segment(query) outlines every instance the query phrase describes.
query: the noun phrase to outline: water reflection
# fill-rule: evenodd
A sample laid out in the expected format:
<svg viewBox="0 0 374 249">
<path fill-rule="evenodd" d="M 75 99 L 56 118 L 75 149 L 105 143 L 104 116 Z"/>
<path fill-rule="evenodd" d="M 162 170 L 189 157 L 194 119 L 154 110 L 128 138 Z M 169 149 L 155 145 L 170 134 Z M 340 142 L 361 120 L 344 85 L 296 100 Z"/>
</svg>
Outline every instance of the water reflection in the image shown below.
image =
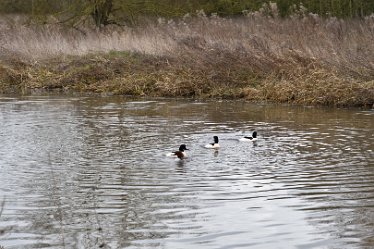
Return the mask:
<svg viewBox="0 0 374 249">
<path fill-rule="evenodd" d="M 263 105 L 255 105 L 242 102 L 205 102 L 182 100 L 133 100 L 116 97 L 101 98 L 75 97 L 19 97 L 13 98 L 0 98 L 0 171 L 0 196 L 6 196 L 6 204 L 0 222 L 0 244 L 8 248 L 243 248 L 367 248 L 374 247 L 372 238 L 374 195 L 374 174 L 372 170 L 374 163 L 374 111 L 348 110 Z M 189 159 L 181 161 L 164 157 L 167 152 L 175 151 L 182 142 L 190 146 Z M 254 130 L 259 131 L 259 141 L 255 143 L 241 143 L 237 139 Z M 203 145 L 211 141 L 213 135 L 219 136 L 221 148 L 217 150 L 204 150 Z"/>
</svg>

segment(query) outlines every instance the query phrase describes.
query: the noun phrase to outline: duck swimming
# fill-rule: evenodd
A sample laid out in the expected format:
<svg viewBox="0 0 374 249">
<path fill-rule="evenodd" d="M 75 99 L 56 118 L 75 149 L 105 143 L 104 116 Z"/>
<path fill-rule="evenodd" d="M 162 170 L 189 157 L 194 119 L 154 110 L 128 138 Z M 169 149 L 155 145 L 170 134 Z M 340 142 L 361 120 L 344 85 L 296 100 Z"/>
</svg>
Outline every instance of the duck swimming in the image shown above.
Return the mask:
<svg viewBox="0 0 374 249">
<path fill-rule="evenodd" d="M 171 155 L 169 156 L 174 156 L 175 158 L 175 156 L 180 159 L 182 160 L 183 159 L 187 157 L 187 155 L 185 151 L 186 150 L 188 150 L 185 144 L 181 144 L 183 145 L 180 145 L 179 150 L 169 154 Z"/>
<path fill-rule="evenodd" d="M 212 149 L 216 149 L 220 148 L 218 136 L 214 136 L 213 139 L 214 139 L 214 143 L 211 143 L 204 146 L 206 148 Z"/>
<path fill-rule="evenodd" d="M 244 137 L 239 139 L 239 141 L 245 141 L 243 142 L 247 141 L 251 141 L 252 142 L 257 141 L 257 131 L 254 131 L 252 134 L 252 136 L 244 136 Z"/>
</svg>

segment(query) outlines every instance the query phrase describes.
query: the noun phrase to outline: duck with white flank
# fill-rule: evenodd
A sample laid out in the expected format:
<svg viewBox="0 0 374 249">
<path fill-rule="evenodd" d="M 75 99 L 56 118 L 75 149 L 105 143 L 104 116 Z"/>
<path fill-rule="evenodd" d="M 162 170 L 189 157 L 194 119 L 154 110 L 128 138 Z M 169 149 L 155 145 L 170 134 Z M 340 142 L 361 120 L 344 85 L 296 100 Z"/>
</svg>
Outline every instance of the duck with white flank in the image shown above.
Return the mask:
<svg viewBox="0 0 374 249">
<path fill-rule="evenodd" d="M 218 136 L 214 136 L 213 139 L 214 137 L 214 143 L 211 143 L 204 146 L 206 148 L 212 149 L 216 149 L 220 148 Z"/>
<path fill-rule="evenodd" d="M 170 156 L 176 157 L 180 159 L 183 159 L 187 157 L 187 155 L 185 151 L 186 150 L 190 150 L 188 149 L 187 149 L 185 144 L 181 144 L 183 145 L 180 145 L 179 150 L 169 154 L 167 155 Z"/>
<path fill-rule="evenodd" d="M 244 137 L 239 139 L 239 141 L 250 141 L 252 142 L 257 141 L 257 133 L 255 130 L 252 134 L 252 136 L 246 136 Z"/>
</svg>

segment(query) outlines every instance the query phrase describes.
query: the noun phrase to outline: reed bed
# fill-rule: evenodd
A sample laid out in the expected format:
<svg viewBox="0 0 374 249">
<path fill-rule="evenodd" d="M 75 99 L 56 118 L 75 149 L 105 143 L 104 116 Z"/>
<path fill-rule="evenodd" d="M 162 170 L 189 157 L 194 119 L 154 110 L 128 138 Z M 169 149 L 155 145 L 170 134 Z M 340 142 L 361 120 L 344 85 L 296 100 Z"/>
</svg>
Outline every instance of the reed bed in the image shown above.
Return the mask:
<svg viewBox="0 0 374 249">
<path fill-rule="evenodd" d="M 109 26 L 99 30 L 86 27 L 78 29 L 69 29 L 59 24 L 37 25 L 25 25 L 22 18 L 3 18 L 0 22 L 0 75 L 4 89 L 21 81 L 23 89 L 30 88 L 49 88 L 58 87 L 86 91 L 105 92 L 109 91 L 119 94 L 239 98 L 310 104 L 341 105 L 374 105 L 374 16 L 358 19 L 343 20 L 335 18 L 322 18 L 315 14 L 297 13 L 287 18 L 279 18 L 275 9 L 273 14 L 269 16 L 259 12 L 247 13 L 241 17 L 233 18 L 208 17 L 202 12 L 195 17 L 186 16 L 182 19 L 149 21 L 139 27 L 127 27 Z"/>
</svg>

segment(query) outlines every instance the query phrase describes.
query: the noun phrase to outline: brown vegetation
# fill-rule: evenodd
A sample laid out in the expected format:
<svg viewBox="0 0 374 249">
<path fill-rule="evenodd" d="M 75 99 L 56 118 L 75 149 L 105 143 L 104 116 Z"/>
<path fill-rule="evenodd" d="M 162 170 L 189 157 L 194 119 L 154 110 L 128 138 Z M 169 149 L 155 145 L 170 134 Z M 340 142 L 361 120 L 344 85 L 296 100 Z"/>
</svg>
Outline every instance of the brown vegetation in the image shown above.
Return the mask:
<svg viewBox="0 0 374 249">
<path fill-rule="evenodd" d="M 374 102 L 374 22 L 374 16 L 358 20 L 341 20 L 334 18 L 325 19 L 309 14 L 298 14 L 285 19 L 277 17 L 275 9 L 272 18 L 258 13 L 250 13 L 244 17 L 233 19 L 214 17 L 207 17 L 202 13 L 196 18 L 186 17 L 182 20 L 167 22 L 163 20 L 135 28 L 108 27 L 99 31 L 94 29 L 68 30 L 58 24 L 45 26 L 24 26 L 21 21 L 8 21 L 4 19 L 0 25 L 0 92 L 25 91 L 32 89 L 55 89 L 88 92 L 158 96 L 183 96 L 203 98 L 242 98 L 258 101 L 266 100 L 293 103 L 350 106 L 372 106 Z"/>
</svg>

